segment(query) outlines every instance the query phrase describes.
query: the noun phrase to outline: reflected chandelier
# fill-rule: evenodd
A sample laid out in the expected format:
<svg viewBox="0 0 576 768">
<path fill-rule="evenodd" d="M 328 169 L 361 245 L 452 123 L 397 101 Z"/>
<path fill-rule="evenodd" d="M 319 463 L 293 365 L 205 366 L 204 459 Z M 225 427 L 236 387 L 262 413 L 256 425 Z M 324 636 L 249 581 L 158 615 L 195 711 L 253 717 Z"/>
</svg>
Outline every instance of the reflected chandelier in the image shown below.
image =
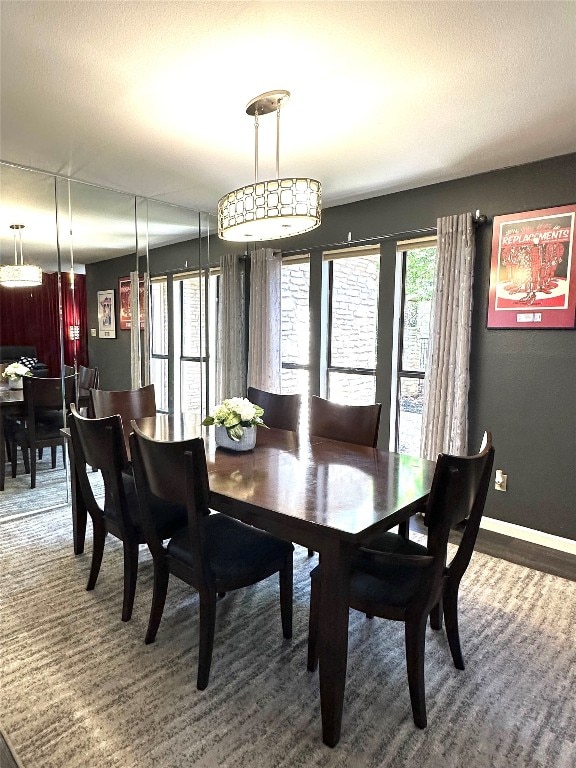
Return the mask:
<svg viewBox="0 0 576 768">
<path fill-rule="evenodd" d="M 38 286 L 42 284 L 42 272 L 40 267 L 30 264 L 24 264 L 23 260 L 22 231 L 25 225 L 21 224 L 13 224 L 9 226 L 14 232 L 14 264 L 4 265 L 0 266 L 0 285 L 11 288 L 28 287 Z M 18 237 L 19 249 L 17 246 L 17 239 Z M 19 260 L 18 257 L 18 249 L 19 251 Z"/>
<path fill-rule="evenodd" d="M 255 182 L 223 195 L 218 204 L 218 233 L 221 239 L 238 242 L 275 240 L 310 231 L 321 224 L 321 183 L 315 179 L 295 177 L 279 178 L 279 165 L 280 108 L 290 95 L 287 90 L 267 92 L 250 101 L 245 112 L 255 118 Z M 276 151 L 276 179 L 258 181 L 258 138 L 259 116 L 275 112 L 277 116 Z"/>
</svg>

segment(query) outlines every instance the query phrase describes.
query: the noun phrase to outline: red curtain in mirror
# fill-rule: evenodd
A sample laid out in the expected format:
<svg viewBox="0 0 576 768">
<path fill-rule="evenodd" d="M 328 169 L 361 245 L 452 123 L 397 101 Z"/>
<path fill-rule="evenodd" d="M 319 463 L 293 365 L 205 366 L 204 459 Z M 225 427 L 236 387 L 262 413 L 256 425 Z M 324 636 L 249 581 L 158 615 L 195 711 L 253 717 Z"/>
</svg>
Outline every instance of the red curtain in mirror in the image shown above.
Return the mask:
<svg viewBox="0 0 576 768">
<path fill-rule="evenodd" d="M 50 376 L 60 376 L 60 343 L 58 273 L 44 273 L 42 286 L 16 289 L 0 287 L 0 345 L 35 346 L 39 361 L 48 365 Z M 85 275 L 74 275 L 74 288 L 71 284 L 70 273 L 62 273 L 62 302 L 64 333 L 64 363 L 72 366 L 76 355 L 77 364 L 88 365 L 87 350 L 86 287 Z"/>
</svg>

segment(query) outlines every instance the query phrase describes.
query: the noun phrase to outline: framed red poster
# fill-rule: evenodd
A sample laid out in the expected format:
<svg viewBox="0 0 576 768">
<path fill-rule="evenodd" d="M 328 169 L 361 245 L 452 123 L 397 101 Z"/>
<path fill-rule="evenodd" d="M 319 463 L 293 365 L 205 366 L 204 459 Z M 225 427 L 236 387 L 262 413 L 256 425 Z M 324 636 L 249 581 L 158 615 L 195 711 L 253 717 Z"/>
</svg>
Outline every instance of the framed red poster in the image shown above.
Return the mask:
<svg viewBox="0 0 576 768">
<path fill-rule="evenodd" d="M 576 217 L 576 204 L 559 207 L 494 217 L 488 314 L 487 328 L 574 328 L 576 323 L 576 268 L 574 264 L 576 241 L 575 221 Z"/>
<path fill-rule="evenodd" d="M 130 277 L 119 278 L 119 324 L 120 330 L 130 330 L 131 326 L 131 321 L 130 292 L 131 282 Z M 140 329 L 144 327 L 143 311 L 144 301 L 144 277 L 139 278 L 140 324 Z"/>
</svg>

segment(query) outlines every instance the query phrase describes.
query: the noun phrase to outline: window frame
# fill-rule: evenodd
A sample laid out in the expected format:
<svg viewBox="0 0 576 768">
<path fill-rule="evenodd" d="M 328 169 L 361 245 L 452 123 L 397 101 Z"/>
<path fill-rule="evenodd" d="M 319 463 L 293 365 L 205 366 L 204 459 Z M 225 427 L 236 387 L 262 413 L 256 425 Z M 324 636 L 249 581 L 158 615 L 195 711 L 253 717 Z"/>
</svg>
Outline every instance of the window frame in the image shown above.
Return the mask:
<svg viewBox="0 0 576 768">
<path fill-rule="evenodd" d="M 398 452 L 400 440 L 400 404 L 401 384 L 403 379 L 415 379 L 424 382 L 428 367 L 421 371 L 403 368 L 405 341 L 406 276 L 407 256 L 409 251 L 422 248 L 433 247 L 437 248 L 437 237 L 433 236 L 397 242 L 396 247 L 396 271 L 395 292 L 396 300 L 394 324 L 393 373 L 391 384 L 390 450 Z"/>
</svg>

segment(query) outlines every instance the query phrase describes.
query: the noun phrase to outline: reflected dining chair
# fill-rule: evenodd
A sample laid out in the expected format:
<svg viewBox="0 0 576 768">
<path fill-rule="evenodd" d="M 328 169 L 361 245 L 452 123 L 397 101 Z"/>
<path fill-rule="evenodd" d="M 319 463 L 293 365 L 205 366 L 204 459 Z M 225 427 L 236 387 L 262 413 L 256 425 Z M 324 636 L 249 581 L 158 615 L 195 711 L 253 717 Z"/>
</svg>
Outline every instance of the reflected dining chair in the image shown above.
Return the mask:
<svg viewBox="0 0 576 768">
<path fill-rule="evenodd" d="M 477 531 L 483 511 L 492 471 L 494 449 L 489 435 L 483 450 L 474 456 L 461 457 L 444 454 L 439 455 L 425 513 L 428 530 L 427 545 L 423 546 L 395 534 L 376 535 L 354 551 L 351 564 L 349 606 L 368 615 L 404 622 L 406 663 L 413 718 L 417 727 L 425 728 L 427 724 L 424 667 L 426 623 L 431 611 L 444 599 L 447 637 L 455 666 L 463 669 L 459 640 L 455 598 L 458 590 L 447 601 L 445 591 L 451 572 L 458 573 L 467 557 L 467 546 L 463 539 L 452 561 L 447 565 L 448 540 L 451 527 L 466 519 L 469 531 Z M 311 597 L 308 654 L 308 668 L 311 672 L 316 668 L 318 656 L 317 646 L 321 571 L 321 563 L 311 572 Z"/>
<path fill-rule="evenodd" d="M 197 686 L 201 691 L 208 686 L 214 640 L 217 596 L 235 589 L 255 584 L 274 574 L 279 573 L 281 619 L 283 635 L 288 640 L 292 635 L 293 545 L 221 513 L 211 513 L 209 506 L 209 484 L 203 438 L 174 442 L 160 442 L 145 436 L 132 421 L 131 452 L 144 532 L 154 561 L 154 577 L 153 598 L 145 643 L 154 642 L 164 609 L 170 573 L 196 589 L 199 594 L 200 629 Z M 150 503 L 150 498 L 159 498 L 171 504 L 187 504 L 188 526 L 179 532 L 164 546 L 153 524 Z"/>
<path fill-rule="evenodd" d="M 16 477 L 17 465 L 17 446 L 21 446 L 25 470 L 30 476 L 32 489 L 36 487 L 37 454 L 42 458 L 42 448 L 51 447 L 52 468 L 56 468 L 56 447 L 62 446 L 64 463 L 64 438 L 60 430 L 65 426 L 65 411 L 74 400 L 74 376 L 64 378 L 64 398 L 61 378 L 41 378 L 28 376 L 23 378 L 24 419 L 5 420 L 6 433 L 10 446 L 12 477 Z"/>
<path fill-rule="evenodd" d="M 285 394 L 278 394 L 265 391 L 252 387 L 248 387 L 248 400 L 264 409 L 263 419 L 265 424 L 270 427 L 291 431 L 298 431 L 301 403 L 301 396 L 296 394 L 291 395 Z"/>
<path fill-rule="evenodd" d="M 122 621 L 129 621 L 132 614 L 137 578 L 139 545 L 146 542 L 140 519 L 140 510 L 132 476 L 125 473 L 128 463 L 120 415 L 113 415 L 101 418 L 85 418 L 72 405 L 69 425 L 74 454 L 75 469 L 81 492 L 93 525 L 93 552 L 87 590 L 95 589 L 103 557 L 105 540 L 108 533 L 121 540 L 123 545 L 124 575 Z M 186 511 L 183 506 L 156 502 L 151 508 L 151 523 L 160 539 L 170 537 L 177 530 L 186 524 Z M 105 496 L 103 509 L 95 500 L 86 470 L 86 464 L 101 471 L 104 483 Z"/>
<path fill-rule="evenodd" d="M 130 420 L 155 416 L 156 412 L 155 390 L 154 385 L 151 384 L 134 390 L 118 390 L 112 391 L 92 388 L 90 392 L 93 415 L 98 418 L 114 415 L 120 416 L 125 443 L 128 454 L 130 450 L 129 445 L 129 436 L 131 429 Z"/>
<path fill-rule="evenodd" d="M 77 405 L 78 409 L 85 408 L 88 416 L 94 416 L 92 401 L 90 394 L 90 389 L 98 389 L 99 379 L 99 372 L 97 367 L 92 368 L 79 365 L 78 368 L 77 394 Z"/>
</svg>

